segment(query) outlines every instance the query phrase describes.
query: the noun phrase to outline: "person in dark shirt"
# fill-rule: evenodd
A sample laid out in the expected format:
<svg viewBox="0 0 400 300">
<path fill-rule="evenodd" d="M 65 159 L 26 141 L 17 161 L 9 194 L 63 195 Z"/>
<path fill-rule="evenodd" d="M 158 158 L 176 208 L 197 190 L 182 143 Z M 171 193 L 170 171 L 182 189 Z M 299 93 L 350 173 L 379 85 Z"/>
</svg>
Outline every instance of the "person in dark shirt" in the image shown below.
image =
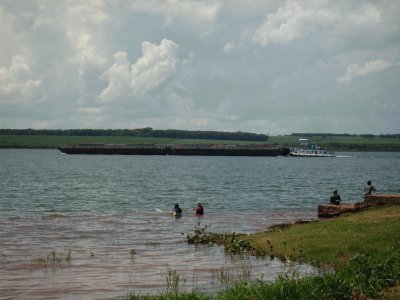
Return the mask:
<svg viewBox="0 0 400 300">
<path fill-rule="evenodd" d="M 339 205 L 341 201 L 341 198 L 336 189 L 334 191 L 333 189 L 333 194 L 330 198 L 330 203 L 335 205 Z"/>
<path fill-rule="evenodd" d="M 197 207 L 193 210 L 195 210 L 195 215 L 203 215 L 204 213 L 204 209 L 201 203 L 199 203 L 201 202 L 197 203 Z"/>
<path fill-rule="evenodd" d="M 183 216 L 182 215 L 182 209 L 180 208 L 178 203 L 176 203 L 174 207 L 173 213 L 172 214 L 177 217 Z"/>
<path fill-rule="evenodd" d="M 376 191 L 376 189 L 372 185 L 371 181 L 368 181 L 366 186 L 364 188 L 364 199 L 367 196 L 372 194 L 372 193 Z"/>
</svg>

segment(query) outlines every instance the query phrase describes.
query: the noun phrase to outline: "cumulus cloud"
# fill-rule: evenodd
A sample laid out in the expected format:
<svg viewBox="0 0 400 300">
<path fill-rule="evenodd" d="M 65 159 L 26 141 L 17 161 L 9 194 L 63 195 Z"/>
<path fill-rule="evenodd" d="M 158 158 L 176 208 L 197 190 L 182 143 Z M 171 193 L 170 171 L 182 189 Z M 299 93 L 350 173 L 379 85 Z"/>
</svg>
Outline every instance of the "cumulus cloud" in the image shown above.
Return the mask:
<svg viewBox="0 0 400 300">
<path fill-rule="evenodd" d="M 356 63 L 348 65 L 346 70 L 346 74 L 336 80 L 340 83 L 349 83 L 355 78 L 369 75 L 370 74 L 382 72 L 392 66 L 392 63 L 390 62 L 385 61 L 381 60 L 377 60 L 373 61 L 367 62 L 363 65 L 360 65 Z"/>
<path fill-rule="evenodd" d="M 319 25 L 321 26 L 335 20 L 335 15 L 328 9 L 323 6 L 323 2 L 309 2 L 287 1 L 285 6 L 279 8 L 275 14 L 268 14 L 265 23 L 256 30 L 253 37 L 253 41 L 263 46 L 265 46 L 270 43 L 286 43 L 306 35 L 313 31 Z"/>
<path fill-rule="evenodd" d="M 84 72 L 86 67 L 91 66 L 99 67 L 103 66 L 106 62 L 106 60 L 103 56 L 99 54 L 98 48 L 94 42 L 92 37 L 89 33 L 74 31 L 68 31 L 67 35 L 70 40 L 71 44 L 75 49 L 73 57 L 71 58 L 71 62 L 79 66 L 79 72 L 81 76 Z"/>
<path fill-rule="evenodd" d="M 380 22 L 382 18 L 382 14 L 380 10 L 375 6 L 367 3 L 361 7 L 359 11 L 350 13 L 344 18 L 346 18 L 348 23 L 350 23 L 361 26 L 371 24 L 376 24 Z"/>
<path fill-rule="evenodd" d="M 129 94 L 129 87 L 131 80 L 130 66 L 127 56 L 126 52 L 118 52 L 114 54 L 114 64 L 107 70 L 103 74 L 101 78 L 107 80 L 108 80 L 108 85 L 101 93 L 98 98 L 104 101 L 111 101 L 125 94 Z"/>
<path fill-rule="evenodd" d="M 14 100 L 30 98 L 41 88 L 42 82 L 38 75 L 34 74 L 31 68 L 31 64 L 29 61 L 28 55 L 25 51 L 25 53 L 16 55 L 12 58 L 11 66 L 8 68 L 0 67 L 0 98 L 4 101 L 12 99 Z"/>
<path fill-rule="evenodd" d="M 136 95 L 144 94 L 160 85 L 175 73 L 178 62 L 176 50 L 177 52 L 178 45 L 171 40 L 163 39 L 158 46 L 149 42 L 142 42 L 142 52 L 143 56 L 132 66 L 132 73 L 133 79 L 131 83 L 131 87 Z"/>
<path fill-rule="evenodd" d="M 138 97 L 147 93 L 155 89 L 176 73 L 176 69 L 179 62 L 177 55 L 177 51 L 178 45 L 171 40 L 163 39 L 158 45 L 148 42 L 142 42 L 142 56 L 133 64 L 129 63 L 126 52 L 117 52 L 114 56 L 114 64 L 107 70 L 103 73 L 102 78 L 108 81 L 108 85 L 100 94 L 98 98 L 104 101 L 110 101 L 124 95 L 133 95 Z"/>
<path fill-rule="evenodd" d="M 399 1 L 375 0 L 318 1 L 310 0 L 267 1 L 127 0 L 122 1 L 88 0 L 59 0 L 55 1 L 0 1 L 0 127 L 65 128 L 130 128 L 143 127 L 203 130 L 232 130 L 283 133 L 297 131 L 388 132 L 398 132 L 399 33 Z M 334 82 L 346 84 L 373 73 L 375 81 L 360 81 L 348 89 Z M 365 116 L 372 116 L 380 122 L 365 122 Z M 344 118 L 339 123 L 330 117 L 339 114 Z M 315 121 L 315 115 L 320 116 L 320 122 Z"/>
<path fill-rule="evenodd" d="M 201 25 L 212 22 L 215 20 L 222 5 L 217 2 L 186 1 L 170 0 L 164 1 L 134 1 L 131 5 L 132 11 L 141 13 L 145 12 L 146 13 L 157 14 L 165 16 L 165 25 L 172 25 L 175 17 L 183 17 L 193 23 Z"/>
<path fill-rule="evenodd" d="M 341 30 L 348 30 L 352 26 L 364 26 L 369 25 L 373 26 L 381 21 L 381 13 L 379 9 L 372 4 L 366 4 L 354 11 L 349 10 L 347 6 L 343 8 L 339 5 L 332 5 L 332 2 L 326 1 L 304 1 L 288 0 L 284 6 L 280 7 L 276 13 L 267 15 L 265 22 L 256 30 L 253 36 L 253 42 L 257 43 L 263 46 L 273 43 L 280 44 L 288 43 L 294 40 L 302 38 L 314 33 L 336 27 Z"/>
<path fill-rule="evenodd" d="M 108 15 L 105 12 L 105 5 L 104 1 L 100 0 L 87 0 L 85 1 L 75 2 L 74 5 L 69 5 L 67 13 L 72 17 L 78 19 L 79 21 L 97 25 L 102 23 L 109 19 Z"/>
</svg>

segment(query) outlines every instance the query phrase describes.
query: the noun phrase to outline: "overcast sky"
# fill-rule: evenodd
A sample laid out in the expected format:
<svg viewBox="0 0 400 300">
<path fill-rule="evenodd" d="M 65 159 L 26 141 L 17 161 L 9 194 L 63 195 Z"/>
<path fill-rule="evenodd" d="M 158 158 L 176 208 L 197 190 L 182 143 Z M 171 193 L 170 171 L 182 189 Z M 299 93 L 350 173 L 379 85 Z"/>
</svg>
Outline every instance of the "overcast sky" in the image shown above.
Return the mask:
<svg viewBox="0 0 400 300">
<path fill-rule="evenodd" d="M 139 128 L 232 131 L 242 131 L 277 135 L 298 132 L 352 133 L 400 133 L 400 1 L 323 0 L 285 1 L 264 0 L 188 1 L 169 0 L 161 1 L 98 0 L 88 1 L 71 0 L 67 1 L 0 0 L 0 128 L 70 129 L 75 128 Z"/>
</svg>

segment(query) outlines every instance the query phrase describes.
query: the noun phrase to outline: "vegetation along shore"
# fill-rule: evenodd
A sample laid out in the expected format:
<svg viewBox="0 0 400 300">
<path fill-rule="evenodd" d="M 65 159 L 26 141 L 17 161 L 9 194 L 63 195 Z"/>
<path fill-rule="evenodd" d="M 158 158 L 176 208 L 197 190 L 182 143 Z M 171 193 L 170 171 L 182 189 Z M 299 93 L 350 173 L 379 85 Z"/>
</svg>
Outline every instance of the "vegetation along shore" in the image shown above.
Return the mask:
<svg viewBox="0 0 400 300">
<path fill-rule="evenodd" d="M 194 131 L 176 130 L 154 130 L 151 128 L 127 130 L 129 129 L 110 130 L 79 129 L 71 130 L 45 130 L 23 129 L 0 129 L 0 148 L 30 148 L 35 149 L 47 148 L 51 149 L 64 144 L 93 143 L 122 143 L 127 144 L 144 143 L 201 144 L 207 143 L 226 144 L 255 143 L 263 143 L 278 144 L 290 147 L 297 146 L 299 138 L 307 138 L 324 148 L 334 151 L 400 151 L 400 134 L 390 134 L 380 135 L 362 134 L 358 135 L 354 134 L 298 133 L 287 135 L 271 136 L 260 134 L 241 132 Z"/>
<path fill-rule="evenodd" d="M 261 279 L 251 282 L 238 282 L 231 287 L 212 295 L 196 291 L 187 292 L 179 291 L 179 280 L 175 280 L 173 288 L 170 292 L 156 296 L 130 294 L 127 299 L 241 299 L 400 299 L 400 206 L 391 205 L 372 208 L 355 214 L 348 214 L 332 219 L 280 227 L 275 227 L 271 230 L 249 235 L 231 234 L 218 234 L 207 231 L 207 226 L 196 228 L 193 234 L 188 234 L 186 238 L 188 243 L 212 245 L 216 243 L 224 245 L 227 254 L 265 256 L 268 260 L 278 257 L 284 261 L 293 261 L 309 263 L 317 267 L 317 273 L 302 278 L 296 274 L 287 274 L 279 276 L 274 282 L 266 282 Z M 175 278 L 179 279 L 179 274 L 175 274 Z"/>
</svg>

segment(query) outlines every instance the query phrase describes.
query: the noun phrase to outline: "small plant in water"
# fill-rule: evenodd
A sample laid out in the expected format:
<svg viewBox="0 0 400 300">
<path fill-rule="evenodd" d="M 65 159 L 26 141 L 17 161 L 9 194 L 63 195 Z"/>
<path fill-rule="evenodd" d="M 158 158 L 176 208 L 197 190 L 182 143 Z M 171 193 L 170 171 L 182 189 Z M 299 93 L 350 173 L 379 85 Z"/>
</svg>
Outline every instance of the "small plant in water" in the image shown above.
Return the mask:
<svg viewBox="0 0 400 300">
<path fill-rule="evenodd" d="M 222 285 L 229 285 L 238 282 L 246 282 L 250 280 L 252 271 L 252 266 L 244 263 L 243 264 L 238 267 L 239 268 L 233 267 L 221 267 L 213 270 L 213 271 L 218 283 Z"/>
<path fill-rule="evenodd" d="M 219 267 L 221 268 L 214 269 L 213 272 L 216 278 L 218 283 L 222 285 L 227 285 L 233 282 L 233 277 L 234 279 L 232 268 L 224 267 Z"/>
<path fill-rule="evenodd" d="M 133 259 L 134 259 L 134 257 L 136 254 L 136 250 L 135 249 L 131 249 L 130 252 L 130 258 Z"/>
<path fill-rule="evenodd" d="M 65 255 L 58 253 L 53 249 L 54 250 L 51 250 L 47 256 L 39 256 L 33 259 L 33 262 L 44 264 L 46 266 L 49 264 L 55 264 L 64 262 L 69 263 L 71 263 L 72 257 L 70 248 Z"/>
<path fill-rule="evenodd" d="M 189 244 L 193 244 L 197 245 L 201 244 L 212 245 L 215 243 L 218 243 L 219 235 L 207 231 L 208 226 L 206 224 L 203 228 L 202 226 L 201 228 L 200 223 L 195 227 L 194 234 L 187 234 L 186 239 L 187 243 Z"/>
<path fill-rule="evenodd" d="M 160 246 L 160 243 L 156 241 L 147 241 L 145 245 L 151 247 L 156 247 Z"/>
<path fill-rule="evenodd" d="M 71 251 L 70 249 L 69 249 L 65 258 L 66 262 L 71 263 L 72 258 Z"/>
<path fill-rule="evenodd" d="M 170 291 L 177 293 L 178 293 L 179 289 L 179 286 L 181 278 L 180 274 L 175 270 L 168 270 L 166 274 L 167 285 L 167 289 Z"/>
<path fill-rule="evenodd" d="M 253 251 L 253 249 L 248 241 L 245 241 L 238 238 L 237 234 L 233 233 L 231 234 L 227 234 L 223 235 L 224 243 L 225 247 L 225 251 L 231 254 L 244 254 L 244 253 Z"/>
<path fill-rule="evenodd" d="M 236 254 L 253 253 L 257 254 L 254 248 L 251 247 L 249 242 L 241 239 L 239 237 L 236 233 L 230 233 L 220 234 L 214 233 L 207 231 L 207 225 L 200 227 L 200 223 L 195 229 L 194 234 L 189 234 L 185 237 L 188 244 L 196 244 L 194 245 L 202 244 L 211 245 L 216 244 L 220 244 L 224 245 L 226 252 L 230 254 Z"/>
</svg>

